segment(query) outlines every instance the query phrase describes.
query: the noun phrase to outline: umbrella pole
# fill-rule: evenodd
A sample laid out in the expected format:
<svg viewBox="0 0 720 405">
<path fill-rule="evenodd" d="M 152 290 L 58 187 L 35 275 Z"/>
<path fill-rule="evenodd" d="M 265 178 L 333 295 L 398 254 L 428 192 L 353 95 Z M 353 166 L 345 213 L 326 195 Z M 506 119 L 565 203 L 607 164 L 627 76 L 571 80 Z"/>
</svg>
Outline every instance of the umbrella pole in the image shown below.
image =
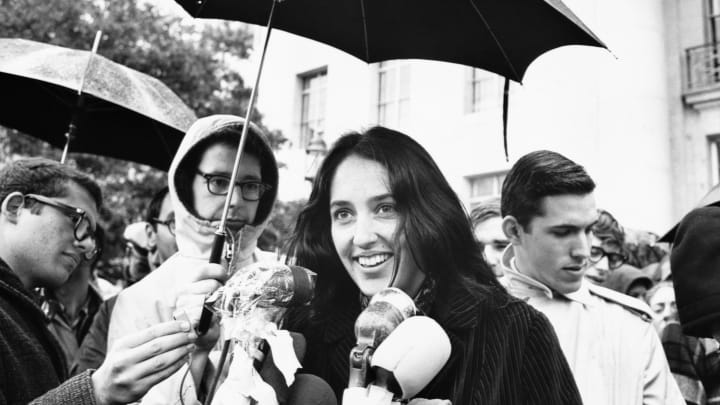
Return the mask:
<svg viewBox="0 0 720 405">
<path fill-rule="evenodd" d="M 88 76 L 93 58 L 97 51 L 102 34 L 102 30 L 98 30 L 94 39 L 92 50 L 90 55 L 83 75 L 78 90 L 77 102 L 70 122 L 68 126 L 68 130 L 65 134 L 66 140 L 60 162 L 63 165 L 66 161 L 70 143 L 75 136 L 77 129 L 77 122 L 84 106 L 84 95 L 83 90 L 86 77 Z"/>
<path fill-rule="evenodd" d="M 243 126 L 233 169 L 230 180 L 231 187 L 229 189 L 226 198 L 218 229 L 216 230 L 210 257 L 210 263 L 220 263 L 221 254 L 225 241 L 226 224 L 230 205 L 232 200 L 232 196 L 235 190 L 235 185 L 250 123 L 250 119 L 254 106 L 269 41 L 272 30 L 272 21 L 276 3 L 283 0 L 272 0 L 272 4 L 268 18 L 267 29 L 257 73 L 250 97 L 245 117 L 245 122 Z M 198 334 L 205 334 L 209 328 L 213 314 L 206 304 L 203 308 L 202 314 L 198 326 Z M 214 388 L 208 392 L 204 405 L 209 405 L 212 401 L 219 378 L 221 373 L 216 372 L 210 387 Z M 221 357 L 222 363 L 219 363 L 216 369 L 221 371 L 230 345 L 226 342 L 223 346 Z"/>
</svg>

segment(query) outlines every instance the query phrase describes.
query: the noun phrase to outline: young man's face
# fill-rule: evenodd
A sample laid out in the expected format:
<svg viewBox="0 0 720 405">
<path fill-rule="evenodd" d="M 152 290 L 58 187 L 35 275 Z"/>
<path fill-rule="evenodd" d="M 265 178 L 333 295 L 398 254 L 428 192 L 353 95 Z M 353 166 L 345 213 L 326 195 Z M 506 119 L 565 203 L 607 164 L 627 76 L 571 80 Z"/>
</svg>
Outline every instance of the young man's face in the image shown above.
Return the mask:
<svg viewBox="0 0 720 405">
<path fill-rule="evenodd" d="M 518 237 L 513 242 L 517 266 L 521 272 L 539 281 L 553 290 L 562 294 L 570 293 L 578 290 L 588 265 L 591 245 L 591 227 L 597 219 L 598 215 L 593 193 L 582 195 L 561 195 L 544 197 L 541 201 L 543 215 L 534 217 L 525 229 L 519 226 Z"/>
<path fill-rule="evenodd" d="M 41 287 L 57 287 L 64 283 L 81 262 L 83 254 L 94 250 L 94 242 L 87 238 L 82 241 L 76 241 L 74 234 L 74 221 L 54 206 L 37 202 L 34 206 L 19 209 L 11 236 L 13 247 L 13 270 L 28 288 Z M 82 186 L 70 181 L 66 186 L 67 192 L 65 197 L 46 197 L 50 200 L 82 209 L 90 221 L 92 230 L 96 229 L 98 214 L 96 205 L 91 195 Z"/>
<path fill-rule="evenodd" d="M 174 213 L 169 193 L 167 193 L 163 199 L 158 217 L 162 223 L 156 222 L 147 228 L 148 243 L 155 248 L 148 253 L 148 260 L 152 270 L 161 264 L 178 250 L 174 234 L 170 228 L 171 220 L 174 225 Z"/>
<path fill-rule="evenodd" d="M 208 147 L 202 155 L 197 170 L 205 174 L 226 176 L 228 179 L 232 173 L 237 147 L 233 147 L 223 143 L 216 143 Z M 207 180 L 197 172 L 192 185 L 193 197 L 193 206 L 197 214 L 203 219 L 220 220 L 224 206 L 226 196 L 213 194 L 209 191 Z M 243 198 L 240 187 L 235 187 L 229 211 L 227 224 L 230 229 L 236 231 L 246 224 L 250 224 L 254 222 L 259 203 L 259 201 L 248 201 Z M 239 183 L 251 181 L 258 182 L 262 181 L 260 161 L 254 156 L 244 153 L 238 172 L 237 181 Z"/>
<path fill-rule="evenodd" d="M 502 270 L 500 264 L 503 253 L 509 242 L 502 228 L 502 218 L 499 215 L 486 218 L 486 219 L 476 224 L 473 231 L 476 238 L 483 246 L 485 258 L 492 268 L 496 276 L 502 276 Z"/>
</svg>

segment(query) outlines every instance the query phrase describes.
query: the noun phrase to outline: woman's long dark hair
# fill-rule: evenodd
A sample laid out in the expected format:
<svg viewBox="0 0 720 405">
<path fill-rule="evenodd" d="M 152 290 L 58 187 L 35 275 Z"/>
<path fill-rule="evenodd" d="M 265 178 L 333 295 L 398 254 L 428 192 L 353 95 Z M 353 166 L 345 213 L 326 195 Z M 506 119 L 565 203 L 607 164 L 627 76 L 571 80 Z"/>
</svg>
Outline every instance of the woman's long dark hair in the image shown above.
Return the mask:
<svg viewBox="0 0 720 405">
<path fill-rule="evenodd" d="M 435 281 L 439 301 L 443 299 L 443 292 L 453 283 L 463 287 L 480 300 L 490 295 L 489 289 L 502 289 L 488 264 L 484 260 L 481 249 L 475 240 L 469 219 L 460 201 L 427 151 L 407 135 L 382 127 L 374 127 L 362 133 L 353 132 L 340 137 L 330 151 L 317 173 L 308 203 L 299 215 L 293 236 L 290 241 L 289 256 L 296 258 L 296 263 L 318 273 L 315 300 L 313 306 L 315 314 L 320 317 L 338 309 L 358 306 L 359 290 L 347 273 L 338 256 L 331 237 L 330 195 L 333 178 L 339 165 L 348 157 L 352 155 L 375 161 L 387 169 L 390 189 L 401 217 L 400 228 L 415 263 Z"/>
</svg>

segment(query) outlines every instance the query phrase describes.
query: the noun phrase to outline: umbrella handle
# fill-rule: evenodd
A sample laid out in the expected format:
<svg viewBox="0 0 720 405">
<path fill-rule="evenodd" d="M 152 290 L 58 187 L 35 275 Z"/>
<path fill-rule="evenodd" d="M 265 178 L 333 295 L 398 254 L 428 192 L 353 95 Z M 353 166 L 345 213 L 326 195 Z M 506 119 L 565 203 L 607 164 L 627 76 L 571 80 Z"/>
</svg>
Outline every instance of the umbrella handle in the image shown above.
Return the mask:
<svg viewBox="0 0 720 405">
<path fill-rule="evenodd" d="M 209 263 L 219 264 L 221 259 L 222 250 L 225 242 L 225 234 L 216 230 L 211 251 Z M 209 329 L 213 316 L 213 312 L 206 303 L 203 308 L 196 332 L 200 335 L 204 335 Z"/>
</svg>

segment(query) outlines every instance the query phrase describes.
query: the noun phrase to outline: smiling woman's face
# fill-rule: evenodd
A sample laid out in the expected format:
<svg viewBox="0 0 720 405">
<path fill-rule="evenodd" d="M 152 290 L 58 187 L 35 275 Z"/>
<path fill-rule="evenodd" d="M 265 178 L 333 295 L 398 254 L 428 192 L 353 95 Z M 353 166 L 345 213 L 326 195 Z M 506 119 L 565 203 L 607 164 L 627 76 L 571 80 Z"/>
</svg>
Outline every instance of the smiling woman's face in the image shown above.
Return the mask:
<svg viewBox="0 0 720 405">
<path fill-rule="evenodd" d="M 331 233 L 333 242 L 338 255 L 347 272 L 364 295 L 371 296 L 389 285 L 392 281 L 394 269 L 397 266 L 397 276 L 393 285 L 412 295 L 418 290 L 424 279 L 424 275 L 413 262 L 404 239 L 399 237 L 399 246 L 396 246 L 396 234 L 399 230 L 401 219 L 389 186 L 388 170 L 377 162 L 352 155 L 345 159 L 338 167 L 331 183 L 330 198 Z"/>
</svg>

